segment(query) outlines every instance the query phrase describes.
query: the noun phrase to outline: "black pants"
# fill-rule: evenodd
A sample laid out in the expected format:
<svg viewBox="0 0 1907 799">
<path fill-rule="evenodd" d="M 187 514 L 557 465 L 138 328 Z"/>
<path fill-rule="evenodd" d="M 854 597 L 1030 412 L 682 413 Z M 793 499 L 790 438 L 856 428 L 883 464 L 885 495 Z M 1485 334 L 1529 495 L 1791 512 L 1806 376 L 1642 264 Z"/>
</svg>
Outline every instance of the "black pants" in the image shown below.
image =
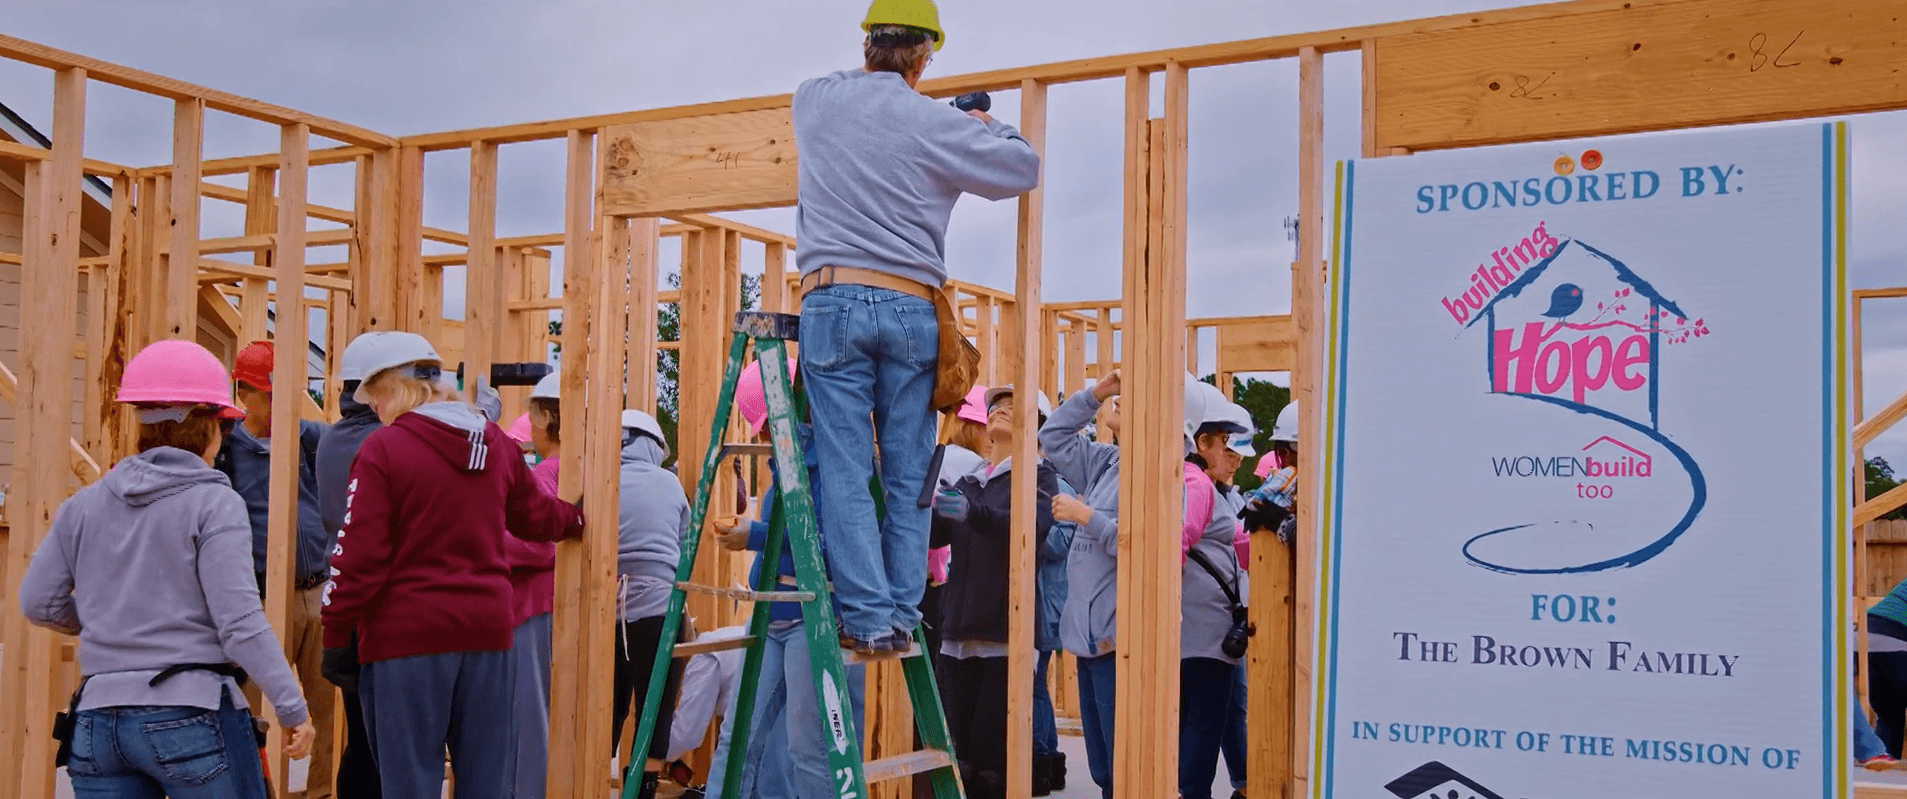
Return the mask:
<svg viewBox="0 0 1907 799">
<path fill-rule="evenodd" d="M 939 662 L 941 694 L 950 732 L 959 762 L 963 784 L 969 799 L 1002 799 L 1005 795 L 1007 685 L 1008 658 L 1003 657 L 968 658 L 942 657 Z"/>
<path fill-rule="evenodd" d="M 1902 750 L 1904 717 L 1907 713 L 1907 652 L 1869 652 L 1868 657 L 1869 700 L 1875 715 L 1875 731 L 1890 754 L 1898 758 Z"/>
<path fill-rule="evenodd" d="M 654 616 L 620 624 L 617 646 L 618 655 L 615 663 L 612 750 L 620 740 L 624 724 L 637 691 L 646 693 L 651 676 L 664 620 L 664 616 Z M 654 735 L 648 757 L 666 761 L 669 750 L 670 734 L 681 670 L 672 664 L 666 679 Z"/>
<path fill-rule="evenodd" d="M 368 742 L 362 709 L 356 691 L 342 691 L 343 705 L 347 724 L 345 747 L 339 759 L 335 788 L 337 799 L 382 799 L 381 783 L 374 757 Z"/>
</svg>

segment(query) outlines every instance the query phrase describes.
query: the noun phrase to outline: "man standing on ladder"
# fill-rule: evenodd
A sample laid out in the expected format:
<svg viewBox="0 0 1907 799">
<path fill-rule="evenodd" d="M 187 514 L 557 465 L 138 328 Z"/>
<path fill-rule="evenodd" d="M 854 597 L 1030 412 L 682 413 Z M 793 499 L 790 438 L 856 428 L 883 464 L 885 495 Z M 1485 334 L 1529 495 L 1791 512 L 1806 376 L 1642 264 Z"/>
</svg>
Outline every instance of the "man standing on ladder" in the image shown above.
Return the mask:
<svg viewBox="0 0 1907 799">
<path fill-rule="evenodd" d="M 914 91 L 923 70 L 946 41 L 932 0 L 874 0 L 865 21 L 864 66 L 808 80 L 794 94 L 792 115 L 798 153 L 797 265 L 802 276 L 800 355 L 820 468 L 820 520 L 841 615 L 841 645 L 867 655 L 905 651 L 921 619 L 918 608 L 924 587 L 930 511 L 917 503 L 932 457 L 935 429 L 931 405 L 939 356 L 936 304 L 945 306 L 944 238 L 953 206 L 963 192 L 999 200 L 1020 195 L 1037 185 L 1040 157 L 1015 129 L 979 111 L 963 112 Z M 878 434 L 886 515 L 878 519 L 868 490 Z"/>
</svg>

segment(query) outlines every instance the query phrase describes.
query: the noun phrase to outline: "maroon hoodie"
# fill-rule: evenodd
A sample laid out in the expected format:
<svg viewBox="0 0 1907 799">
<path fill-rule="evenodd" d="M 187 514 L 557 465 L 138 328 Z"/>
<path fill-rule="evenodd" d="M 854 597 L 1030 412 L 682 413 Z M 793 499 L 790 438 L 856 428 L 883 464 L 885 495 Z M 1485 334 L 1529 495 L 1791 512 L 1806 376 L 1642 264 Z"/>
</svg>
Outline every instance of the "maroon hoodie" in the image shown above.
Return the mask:
<svg viewBox="0 0 1907 799">
<path fill-rule="evenodd" d="M 515 617 L 506 535 L 549 542 L 575 536 L 582 531 L 582 515 L 576 507 L 541 491 L 508 436 L 464 407 L 441 402 L 405 414 L 366 439 L 351 470 L 350 491 L 322 616 L 325 648 L 348 647 L 353 630 L 359 633 L 359 659 L 364 662 L 457 651 L 498 651 L 510 649 Z"/>
</svg>

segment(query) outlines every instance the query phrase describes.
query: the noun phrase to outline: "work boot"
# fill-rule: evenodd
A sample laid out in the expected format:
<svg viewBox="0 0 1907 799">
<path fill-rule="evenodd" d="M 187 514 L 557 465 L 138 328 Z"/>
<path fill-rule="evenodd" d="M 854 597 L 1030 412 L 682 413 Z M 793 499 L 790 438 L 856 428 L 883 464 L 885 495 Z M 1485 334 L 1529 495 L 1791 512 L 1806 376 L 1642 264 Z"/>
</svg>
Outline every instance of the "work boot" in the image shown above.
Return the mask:
<svg viewBox="0 0 1907 799">
<path fill-rule="evenodd" d="M 1035 797 L 1042 797 L 1050 795 L 1053 790 L 1051 783 L 1050 770 L 1051 760 L 1046 756 L 1035 755 L 1032 760 L 1032 777 L 1031 782 L 1032 788 L 1031 795 Z"/>
<path fill-rule="evenodd" d="M 1056 793 L 1064 790 L 1066 786 L 1066 779 L 1067 769 L 1065 752 L 1057 752 L 1047 757 L 1049 781 L 1052 791 Z"/>
</svg>

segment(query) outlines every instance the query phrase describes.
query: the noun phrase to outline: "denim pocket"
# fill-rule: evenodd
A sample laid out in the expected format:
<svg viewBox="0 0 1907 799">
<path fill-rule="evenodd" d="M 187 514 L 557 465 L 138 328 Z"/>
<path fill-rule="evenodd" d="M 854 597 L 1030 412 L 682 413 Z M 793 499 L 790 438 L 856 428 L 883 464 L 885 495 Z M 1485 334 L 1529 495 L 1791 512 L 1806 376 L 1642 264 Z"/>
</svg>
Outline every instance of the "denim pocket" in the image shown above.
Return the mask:
<svg viewBox="0 0 1907 799">
<path fill-rule="evenodd" d="M 228 769 L 230 762 L 219 724 L 219 714 L 213 711 L 206 711 L 180 720 L 147 723 L 141 724 L 141 731 L 152 751 L 157 764 L 168 778 L 185 784 L 200 785 L 211 781 Z"/>
<path fill-rule="evenodd" d="M 799 336 L 801 364 L 808 367 L 826 369 L 837 367 L 850 358 L 852 347 L 849 330 L 850 306 L 837 299 L 826 297 L 812 297 L 803 302 Z"/>
<path fill-rule="evenodd" d="M 70 754 L 66 768 L 71 775 L 84 776 L 99 776 L 104 772 L 97 762 L 96 749 L 93 738 L 96 722 L 100 720 L 96 713 L 88 711 L 79 713 L 75 720 L 70 748 Z"/>
<path fill-rule="evenodd" d="M 939 349 L 939 324 L 936 312 L 933 305 L 918 301 L 897 305 L 892 309 L 908 344 L 908 351 L 905 356 L 910 364 L 924 369 L 934 367 L 938 361 Z"/>
</svg>

